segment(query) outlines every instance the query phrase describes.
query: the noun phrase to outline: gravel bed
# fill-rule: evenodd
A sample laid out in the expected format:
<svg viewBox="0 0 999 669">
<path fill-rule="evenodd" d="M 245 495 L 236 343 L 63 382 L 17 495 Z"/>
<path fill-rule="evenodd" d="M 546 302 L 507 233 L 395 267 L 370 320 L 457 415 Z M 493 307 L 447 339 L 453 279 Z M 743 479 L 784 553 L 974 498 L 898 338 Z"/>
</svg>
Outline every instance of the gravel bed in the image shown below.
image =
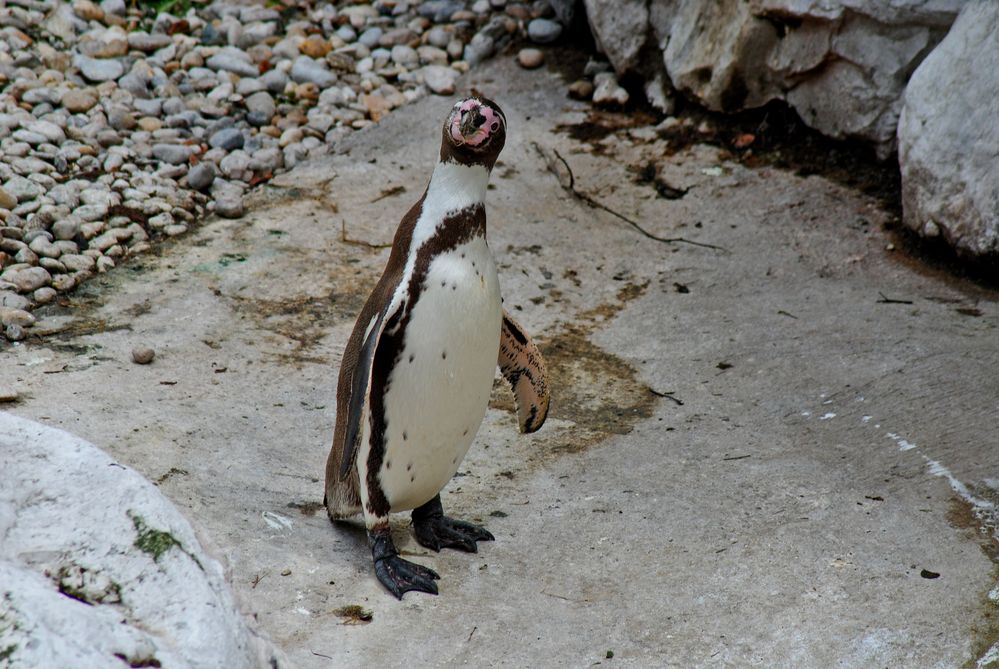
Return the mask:
<svg viewBox="0 0 999 669">
<path fill-rule="evenodd" d="M 496 0 L 411 2 L 382 0 L 366 3 L 286 2 L 275 7 L 221 0 L 208 4 L 178 2 L 185 14 L 154 13 L 145 4 L 114 0 L 7 0 L 0 8 L 0 326 L 7 341 L 24 340 L 36 320 L 31 311 L 165 238 L 182 235 L 209 214 L 240 218 L 245 191 L 310 157 L 326 153 L 346 135 L 376 122 L 393 110 L 426 94 L 453 95 L 456 77 L 515 40 L 528 39 L 543 45 L 558 39 L 563 28 L 546 0 L 527 3 Z M 544 54 L 532 47 L 519 55 L 523 67 L 538 67 Z"/>
</svg>

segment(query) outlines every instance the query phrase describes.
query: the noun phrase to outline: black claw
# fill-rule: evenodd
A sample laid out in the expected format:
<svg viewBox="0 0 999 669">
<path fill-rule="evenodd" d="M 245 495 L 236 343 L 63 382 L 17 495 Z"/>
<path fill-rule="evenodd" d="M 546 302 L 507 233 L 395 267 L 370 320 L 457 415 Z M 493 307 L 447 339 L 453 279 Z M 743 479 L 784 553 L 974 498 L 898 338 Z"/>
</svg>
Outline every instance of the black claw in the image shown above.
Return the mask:
<svg viewBox="0 0 999 669">
<path fill-rule="evenodd" d="M 375 562 L 375 573 L 379 580 L 396 598 L 401 600 L 404 594 L 409 591 L 425 592 L 434 595 L 438 595 L 438 588 L 435 582 L 440 576 L 433 570 L 418 564 L 403 559 L 396 554 L 382 559 Z"/>
<path fill-rule="evenodd" d="M 475 524 L 450 518 L 444 515 L 439 495 L 428 503 L 414 510 L 412 514 L 415 538 L 422 546 L 438 551 L 442 548 L 452 548 L 473 553 L 477 552 L 477 541 L 494 541 L 493 535 L 484 528 Z"/>
<path fill-rule="evenodd" d="M 417 591 L 437 595 L 438 589 L 435 582 L 440 576 L 432 569 L 400 558 L 392 540 L 388 527 L 369 531 L 368 535 L 374 561 L 375 573 L 379 580 L 397 599 L 401 599 L 407 591 Z"/>
</svg>

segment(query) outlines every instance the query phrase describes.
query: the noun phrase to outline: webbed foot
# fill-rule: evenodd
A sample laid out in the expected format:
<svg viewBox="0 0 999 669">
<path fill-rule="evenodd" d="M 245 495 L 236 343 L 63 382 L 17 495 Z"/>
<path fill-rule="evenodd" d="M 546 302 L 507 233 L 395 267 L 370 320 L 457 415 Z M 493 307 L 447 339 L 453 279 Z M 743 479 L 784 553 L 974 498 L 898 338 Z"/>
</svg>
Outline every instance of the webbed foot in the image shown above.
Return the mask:
<svg viewBox="0 0 999 669">
<path fill-rule="evenodd" d="M 493 535 L 483 527 L 475 524 L 450 518 L 444 515 L 439 494 L 429 502 L 413 510 L 412 516 L 415 538 L 423 546 L 439 552 L 441 548 L 452 548 L 473 553 L 477 552 L 477 541 L 494 541 Z"/>
<path fill-rule="evenodd" d="M 400 558 L 387 528 L 368 531 L 368 535 L 373 557 L 376 576 L 379 580 L 393 595 L 400 600 L 407 591 L 416 591 L 437 595 L 439 591 L 435 582 L 440 577 L 433 569 Z"/>
</svg>

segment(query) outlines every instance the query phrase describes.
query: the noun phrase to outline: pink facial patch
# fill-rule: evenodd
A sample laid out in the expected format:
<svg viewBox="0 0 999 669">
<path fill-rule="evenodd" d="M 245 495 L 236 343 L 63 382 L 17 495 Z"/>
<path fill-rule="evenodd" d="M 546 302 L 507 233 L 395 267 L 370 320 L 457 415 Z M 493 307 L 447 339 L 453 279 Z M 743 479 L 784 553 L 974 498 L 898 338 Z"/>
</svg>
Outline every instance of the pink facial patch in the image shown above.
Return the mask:
<svg viewBox="0 0 999 669">
<path fill-rule="evenodd" d="M 450 131 L 452 138 L 456 143 L 477 146 L 481 144 L 492 134 L 498 131 L 503 123 L 502 118 L 494 110 L 474 99 L 468 99 L 463 101 L 455 113 L 450 126 Z M 469 113 L 475 113 L 476 109 L 485 120 L 467 134 L 463 134 L 461 129 L 463 118 Z"/>
</svg>

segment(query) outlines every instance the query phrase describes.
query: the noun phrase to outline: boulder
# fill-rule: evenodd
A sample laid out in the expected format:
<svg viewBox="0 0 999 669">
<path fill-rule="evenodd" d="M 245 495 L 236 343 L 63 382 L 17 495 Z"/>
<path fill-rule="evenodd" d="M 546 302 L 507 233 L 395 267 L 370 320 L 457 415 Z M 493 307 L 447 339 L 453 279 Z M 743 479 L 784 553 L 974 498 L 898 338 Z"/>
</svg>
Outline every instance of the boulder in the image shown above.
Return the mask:
<svg viewBox="0 0 999 669">
<path fill-rule="evenodd" d="M 0 649 L 11 666 L 40 667 L 71 666 L 257 667 L 286 666 L 285 658 L 252 630 L 237 609 L 219 563 L 204 552 L 190 524 L 150 482 L 90 444 L 63 431 L 0 412 L 0 537 Z"/>
<path fill-rule="evenodd" d="M 999 5 L 993 0 L 973 0 L 964 7 L 947 36 L 918 67 L 906 88 L 898 132 L 899 159 L 902 181 L 903 220 L 906 226 L 927 238 L 941 237 L 963 255 L 999 258 L 999 107 Z"/>
<path fill-rule="evenodd" d="M 695 0 L 585 0 L 584 7 L 597 44 L 620 75 L 636 75 L 647 82 L 647 97 L 660 107 L 669 104 L 675 89 L 715 111 L 734 112 L 763 105 L 772 100 L 783 100 L 796 110 L 806 124 L 833 138 L 857 138 L 872 143 L 883 158 L 893 152 L 902 93 L 911 73 L 946 33 L 965 0 L 899 0 L 889 3 L 872 3 L 861 0 L 718 0 L 712 3 Z"/>
</svg>

